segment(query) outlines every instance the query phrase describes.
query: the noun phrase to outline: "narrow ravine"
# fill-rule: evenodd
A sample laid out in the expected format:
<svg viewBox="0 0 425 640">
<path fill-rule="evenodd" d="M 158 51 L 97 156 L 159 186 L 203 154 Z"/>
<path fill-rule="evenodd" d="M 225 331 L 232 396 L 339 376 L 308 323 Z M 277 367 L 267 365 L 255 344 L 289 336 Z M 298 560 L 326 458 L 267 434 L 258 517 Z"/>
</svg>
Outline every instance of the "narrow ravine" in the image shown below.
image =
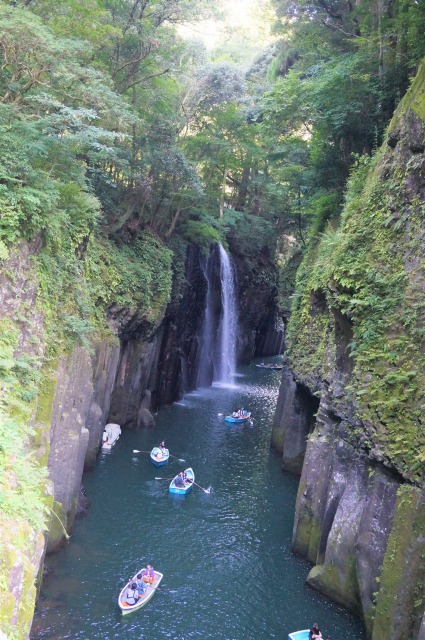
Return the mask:
<svg viewBox="0 0 425 640">
<path fill-rule="evenodd" d="M 84 482 L 90 503 L 88 515 L 77 522 L 69 544 L 46 561 L 50 572 L 44 583 L 32 630 L 32 639 L 117 640 L 124 637 L 145 638 L 254 640 L 285 639 L 289 631 L 318 622 L 333 640 L 361 640 L 365 637 L 360 622 L 350 614 L 305 585 L 304 580 L 310 565 L 292 555 L 291 542 L 294 509 L 298 478 L 282 473 L 279 457 L 270 450 L 271 427 L 279 381 L 279 373 L 257 369 L 254 364 L 238 369 L 236 386 L 215 386 L 187 395 L 182 401 L 159 411 L 156 428 L 125 432 L 111 453 L 99 456 L 95 471 L 85 475 Z M 161 589 L 143 610 L 121 617 L 116 601 L 120 589 L 131 574 L 148 560 L 165 575 Z M 160 470 L 152 466 L 146 453 L 133 454 L 134 449 L 147 451 L 163 438 L 172 454 L 185 459 L 195 470 L 196 482 L 204 487 L 213 486 L 210 496 L 196 487 L 183 499 L 168 494 L 168 480 L 158 481 L 154 477 L 170 477 L 186 465 L 175 462 Z M 228 427 L 221 415 L 241 406 L 249 408 L 255 417 L 254 426 Z"/>
</svg>

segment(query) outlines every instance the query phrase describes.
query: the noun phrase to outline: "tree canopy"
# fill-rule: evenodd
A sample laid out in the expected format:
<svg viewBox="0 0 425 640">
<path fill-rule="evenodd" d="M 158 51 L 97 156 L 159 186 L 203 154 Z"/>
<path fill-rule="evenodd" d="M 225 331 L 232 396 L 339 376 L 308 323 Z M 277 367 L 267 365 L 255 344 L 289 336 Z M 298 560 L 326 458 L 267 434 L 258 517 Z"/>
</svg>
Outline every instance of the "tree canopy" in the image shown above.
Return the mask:
<svg viewBox="0 0 425 640">
<path fill-rule="evenodd" d="M 114 238 L 123 234 L 127 239 L 149 229 L 165 242 L 174 234 L 186 233 L 187 224 L 222 218 L 226 208 L 260 216 L 280 229 L 293 230 L 302 244 L 311 216 L 325 218 L 338 214 L 351 166 L 358 156 L 370 153 L 381 143 L 387 123 L 425 51 L 422 35 L 425 24 L 425 2 L 362 0 L 353 4 L 340 0 L 273 0 L 266 13 L 274 32 L 274 42 L 264 42 L 264 49 L 248 67 L 239 51 L 226 40 L 210 51 L 200 39 L 183 37 L 179 26 L 220 16 L 221 1 L 133 0 L 63 0 L 12 0 L 0 2 L 0 122 L 3 148 L 1 196 L 4 209 L 0 229 L 0 238 L 5 242 L 39 233 L 48 241 L 59 218 L 79 228 L 77 236 L 100 232 Z M 246 27 L 232 32 L 233 44 L 248 38 Z M 75 193 L 70 212 L 64 193 Z"/>
</svg>

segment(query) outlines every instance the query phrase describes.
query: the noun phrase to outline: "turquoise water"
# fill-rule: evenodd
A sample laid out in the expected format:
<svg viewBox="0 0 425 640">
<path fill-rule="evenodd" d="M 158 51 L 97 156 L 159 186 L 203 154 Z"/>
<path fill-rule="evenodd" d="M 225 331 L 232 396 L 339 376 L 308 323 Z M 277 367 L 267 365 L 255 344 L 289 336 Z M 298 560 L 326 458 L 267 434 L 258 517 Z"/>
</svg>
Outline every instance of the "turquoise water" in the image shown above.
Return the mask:
<svg viewBox="0 0 425 640">
<path fill-rule="evenodd" d="M 365 640 L 360 621 L 304 584 L 310 565 L 290 553 L 293 518 L 298 479 L 281 472 L 279 456 L 270 449 L 271 428 L 280 377 L 279 372 L 261 370 L 252 365 L 239 369 L 236 387 L 203 389 L 186 396 L 183 401 L 159 411 L 156 427 L 152 430 L 126 431 L 112 450 L 99 456 L 95 471 L 83 477 L 90 504 L 88 516 L 77 521 L 69 545 L 46 561 L 51 572 L 44 583 L 33 626 L 32 639 L 114 640 L 124 638 L 189 640 L 194 638 L 233 640 L 286 640 L 288 632 L 309 627 L 316 621 L 333 640 Z M 143 609 L 122 617 L 117 605 L 117 597 L 125 582 L 149 560 L 164 576 L 160 589 Z M 209 496 L 196 486 L 186 497 L 168 494 L 168 480 L 155 480 L 156 476 L 169 478 L 187 466 L 193 466 L 196 482 L 204 488 L 213 487 Z M 173 455 L 185 459 L 186 463 L 171 462 L 165 467 L 155 468 L 145 453 L 134 454 L 133 450 L 149 450 L 163 439 Z M 226 414 L 242 406 L 251 411 L 255 419 L 254 425 L 228 425 L 219 414 Z"/>
</svg>

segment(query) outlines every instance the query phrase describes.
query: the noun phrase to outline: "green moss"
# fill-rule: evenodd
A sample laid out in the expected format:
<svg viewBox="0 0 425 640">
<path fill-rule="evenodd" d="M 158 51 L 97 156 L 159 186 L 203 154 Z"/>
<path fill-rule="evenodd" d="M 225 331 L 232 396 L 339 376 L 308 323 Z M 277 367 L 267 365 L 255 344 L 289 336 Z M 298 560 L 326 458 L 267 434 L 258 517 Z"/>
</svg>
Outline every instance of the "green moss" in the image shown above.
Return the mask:
<svg viewBox="0 0 425 640">
<path fill-rule="evenodd" d="M 312 519 L 310 527 L 310 532 L 307 558 L 312 562 L 316 561 L 319 548 L 322 531 L 320 524 L 316 519 Z"/>
<path fill-rule="evenodd" d="M 423 63 L 420 67 L 410 90 L 403 99 L 401 105 L 400 110 L 405 110 L 410 107 L 416 114 L 420 118 L 425 122 L 425 64 Z"/>
<path fill-rule="evenodd" d="M 312 512 L 309 504 L 302 502 L 302 508 L 300 511 L 296 525 L 295 533 L 292 547 L 295 552 L 307 558 L 312 563 L 316 562 L 321 535 L 321 528 L 319 523 Z M 297 503 L 299 505 L 306 488 L 305 480 L 301 477 L 297 495 Z"/>
<path fill-rule="evenodd" d="M 64 541 L 64 535 L 65 524 L 67 521 L 67 516 L 63 504 L 58 502 L 54 501 L 51 510 L 50 509 L 51 517 L 49 523 L 49 548 L 54 549 Z"/>
<path fill-rule="evenodd" d="M 46 367 L 43 373 L 39 387 L 37 402 L 36 414 L 35 419 L 37 423 L 41 423 L 44 425 L 50 425 L 50 421 L 57 384 L 57 379 L 54 372 L 58 361 L 56 358 L 55 361 L 51 362 L 48 367 Z"/>
<path fill-rule="evenodd" d="M 375 447 L 406 476 L 416 483 L 424 480 L 425 438 L 421 422 L 425 406 L 425 340 L 423 284 L 425 280 L 425 262 L 423 256 L 423 225 L 425 207 L 416 194 L 422 179 L 421 157 L 417 163 L 410 150 L 410 135 L 405 117 L 406 108 L 423 101 L 425 69 L 424 65 L 410 92 L 400 107 L 390 127 L 401 131 L 396 154 L 386 145 L 373 160 L 361 159 L 351 178 L 340 222 L 333 220 L 322 234 L 312 239 L 298 272 L 296 288 L 288 330 L 288 354 L 295 373 L 314 392 L 320 391 L 322 380 L 331 378 L 336 359 L 334 314 L 344 319 L 353 332 L 345 352 L 352 365 L 340 373 L 351 375 L 350 385 L 335 403 L 354 402 L 356 418 L 363 423 L 371 447 Z"/>
<path fill-rule="evenodd" d="M 386 640 L 388 636 L 388 631 L 396 615 L 406 617 L 400 623 L 408 635 L 418 615 L 422 616 L 425 602 L 424 586 L 425 572 L 425 542 L 422 535 L 425 530 L 425 505 L 419 491 L 413 487 L 405 485 L 399 489 L 393 525 L 388 541 L 381 574 L 377 588 L 378 593 L 374 618 L 373 635 L 373 640 Z M 400 593 L 404 598 L 400 607 Z"/>
<path fill-rule="evenodd" d="M 36 592 L 34 584 L 34 567 L 32 560 L 34 549 L 41 541 L 35 536 L 28 524 L 19 524 L 12 520 L 2 519 L 0 546 L 0 627 L 10 640 L 26 637 L 32 620 Z M 19 601 L 12 591 L 12 587 L 19 587 Z M 20 581 L 16 584 L 11 583 L 11 576 Z"/>
<path fill-rule="evenodd" d="M 327 595 L 334 600 L 340 603 L 359 614 L 361 613 L 356 565 L 356 561 L 354 556 L 350 555 L 347 559 L 345 566 L 341 569 L 332 564 L 318 565 L 311 570 L 307 579 L 308 583 Z"/>
</svg>

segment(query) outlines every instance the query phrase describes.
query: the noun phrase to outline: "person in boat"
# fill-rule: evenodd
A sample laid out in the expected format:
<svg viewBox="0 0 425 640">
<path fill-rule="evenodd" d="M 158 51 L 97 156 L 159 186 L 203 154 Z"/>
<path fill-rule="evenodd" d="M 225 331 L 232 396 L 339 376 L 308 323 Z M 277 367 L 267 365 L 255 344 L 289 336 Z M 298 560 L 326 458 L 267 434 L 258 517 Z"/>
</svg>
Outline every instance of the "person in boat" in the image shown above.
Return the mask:
<svg viewBox="0 0 425 640">
<path fill-rule="evenodd" d="M 314 623 L 314 624 L 310 630 L 309 635 L 309 640 L 320 640 L 322 639 L 322 635 L 320 631 L 320 629 L 317 623 Z"/>
<path fill-rule="evenodd" d="M 151 564 L 149 563 L 148 563 L 141 573 L 143 582 L 148 583 L 146 584 L 151 584 L 153 583 L 155 579 L 155 575 L 154 570 Z"/>
<path fill-rule="evenodd" d="M 162 459 L 164 458 L 166 449 L 165 448 L 165 442 L 163 441 L 158 445 L 157 449 L 156 458 L 158 459 Z"/>
<path fill-rule="evenodd" d="M 182 489 L 185 485 L 185 481 L 184 474 L 182 471 L 181 473 L 179 473 L 175 480 L 175 485 L 178 487 L 182 487 Z"/>
<path fill-rule="evenodd" d="M 136 582 L 138 593 L 139 593 L 139 597 L 145 593 L 146 588 L 146 584 L 143 580 L 143 576 L 141 572 L 136 576 Z"/>
<path fill-rule="evenodd" d="M 139 598 L 139 591 L 138 591 L 136 582 L 133 582 L 129 588 L 127 590 L 125 596 L 125 602 L 130 605 L 135 605 Z"/>
<path fill-rule="evenodd" d="M 241 408 L 238 412 L 238 417 L 241 418 L 245 417 L 245 411 L 243 407 L 241 407 Z"/>
<path fill-rule="evenodd" d="M 106 430 L 103 431 L 102 439 L 102 443 L 103 445 L 108 444 L 108 434 Z"/>
</svg>

